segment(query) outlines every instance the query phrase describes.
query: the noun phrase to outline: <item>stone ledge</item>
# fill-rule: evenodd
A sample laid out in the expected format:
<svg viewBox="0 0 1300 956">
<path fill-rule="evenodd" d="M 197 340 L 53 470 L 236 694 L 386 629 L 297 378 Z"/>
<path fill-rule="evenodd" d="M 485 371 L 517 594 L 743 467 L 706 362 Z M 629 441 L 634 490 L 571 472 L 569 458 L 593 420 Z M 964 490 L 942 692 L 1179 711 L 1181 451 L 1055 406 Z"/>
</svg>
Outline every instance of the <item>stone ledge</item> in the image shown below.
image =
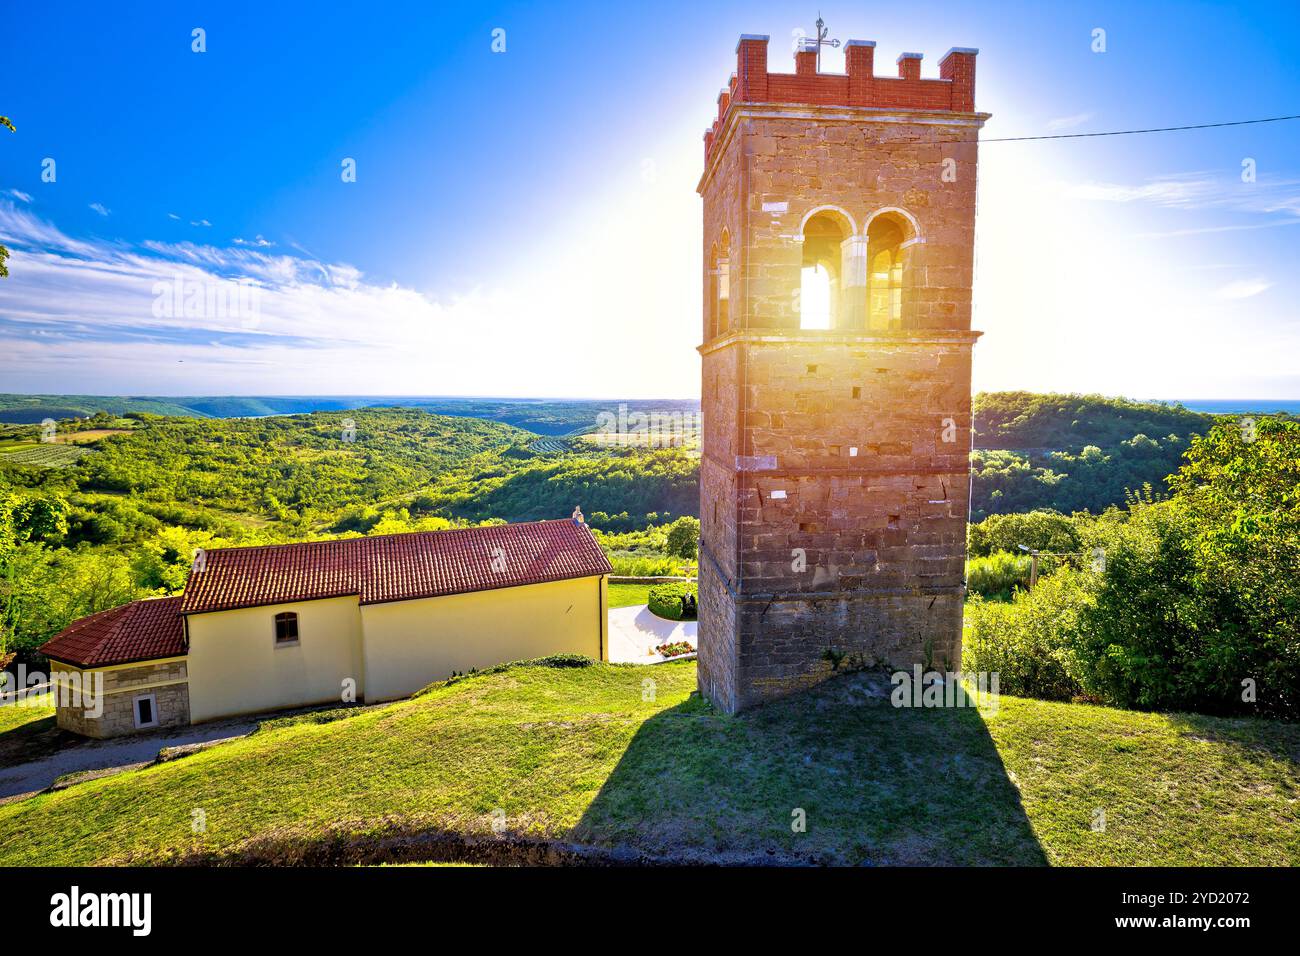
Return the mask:
<svg viewBox="0 0 1300 956">
<path fill-rule="evenodd" d="M 982 336 L 983 332 L 970 330 L 929 330 L 921 329 L 890 332 L 882 331 L 809 330 L 770 328 L 733 330 L 696 347 L 701 356 L 735 344 L 764 345 L 816 345 L 932 347 L 939 345 L 971 346 Z"/>
</svg>

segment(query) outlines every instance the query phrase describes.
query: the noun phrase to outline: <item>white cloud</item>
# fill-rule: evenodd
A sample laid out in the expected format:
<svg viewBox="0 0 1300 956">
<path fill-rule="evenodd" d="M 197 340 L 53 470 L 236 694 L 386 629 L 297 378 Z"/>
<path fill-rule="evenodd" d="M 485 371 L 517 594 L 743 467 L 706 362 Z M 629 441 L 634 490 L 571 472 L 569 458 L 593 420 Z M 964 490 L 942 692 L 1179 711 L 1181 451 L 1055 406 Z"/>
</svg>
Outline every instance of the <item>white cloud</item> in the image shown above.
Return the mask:
<svg viewBox="0 0 1300 956">
<path fill-rule="evenodd" d="M 190 222 L 190 226 L 195 226 L 210 227 L 211 223 L 206 219 L 201 219 L 199 220 Z"/>
<path fill-rule="evenodd" d="M 89 204 L 89 208 L 98 213 L 99 215 L 107 217 L 110 212 L 104 205 L 98 202 Z"/>
<path fill-rule="evenodd" d="M 1064 185 L 1066 198 L 1119 203 L 1144 202 L 1172 208 L 1195 209 L 1216 209 L 1253 213 L 1285 213 L 1300 216 L 1300 179 L 1261 179 L 1252 183 L 1243 183 L 1239 179 L 1206 172 L 1190 172 L 1153 177 L 1142 183 L 1130 184 L 1095 181 Z"/>
<path fill-rule="evenodd" d="M 696 395 L 699 389 L 700 267 L 699 160 L 693 123 L 690 136 L 668 136 L 659 150 L 639 141 L 599 188 L 585 193 L 555 221 L 553 237 L 504 262 L 480 283 L 423 290 L 411 278 L 377 278 L 349 263 L 326 260 L 286 237 L 282 248 L 244 244 L 156 240 L 130 243 L 76 238 L 0 198 L 0 235 L 18 236 L 0 311 L 0 378 L 9 390 L 122 394 L 359 394 L 578 395 L 634 398 Z M 256 322 L 203 309 L 187 319 L 185 307 L 154 310 L 156 286 L 165 302 L 178 278 L 185 290 L 256 293 Z M 658 174 L 653 184 L 641 178 L 641 156 L 654 155 Z M 593 223 L 628 224 L 614 233 Z"/>
<path fill-rule="evenodd" d="M 237 237 L 232 240 L 235 245 L 256 247 L 261 248 L 269 248 L 276 244 L 265 239 L 261 234 L 257 234 L 254 239 L 250 240 Z"/>
<path fill-rule="evenodd" d="M 1088 112 L 1067 116 L 1054 118 L 1048 121 L 1046 125 L 1047 130 L 1055 132 L 1062 130 L 1076 128 L 1091 119 L 1093 114 Z"/>
<path fill-rule="evenodd" d="M 169 212 L 167 215 L 170 219 L 176 220 L 180 220 L 181 218 L 180 216 L 174 213 Z"/>
<path fill-rule="evenodd" d="M 33 198 L 30 194 L 14 188 L 7 191 L 7 194 L 15 198 L 24 203 L 30 204 L 33 200 Z"/>
<path fill-rule="evenodd" d="M 531 294 L 479 288 L 438 300 L 397 283 L 375 284 L 354 266 L 271 253 L 262 248 L 151 241 L 135 247 L 121 242 L 77 240 L 14 205 L 0 202 L 0 237 L 18 253 L 11 265 L 0 328 L 0 376 L 10 388 L 42 392 L 61 392 L 73 384 L 98 393 L 194 393 L 551 394 L 573 389 L 594 366 L 579 357 L 601 340 L 597 334 L 577 342 L 556 333 L 556 317 L 574 301 L 570 289 L 551 314 Z"/>
<path fill-rule="evenodd" d="M 1153 178 L 1144 183 L 1135 185 L 1090 181 L 1070 187 L 1067 191 L 1068 198 L 1112 202 L 1125 202 L 1144 201 L 1167 206 L 1188 206 L 1199 205 L 1218 195 L 1220 191 L 1219 184 L 1212 178 L 1204 174 L 1190 173 Z"/>
<path fill-rule="evenodd" d="M 1218 289 L 1216 293 L 1218 298 L 1228 300 L 1239 300 L 1253 297 L 1269 289 L 1273 283 L 1262 277 L 1238 280 L 1226 284 Z"/>
</svg>

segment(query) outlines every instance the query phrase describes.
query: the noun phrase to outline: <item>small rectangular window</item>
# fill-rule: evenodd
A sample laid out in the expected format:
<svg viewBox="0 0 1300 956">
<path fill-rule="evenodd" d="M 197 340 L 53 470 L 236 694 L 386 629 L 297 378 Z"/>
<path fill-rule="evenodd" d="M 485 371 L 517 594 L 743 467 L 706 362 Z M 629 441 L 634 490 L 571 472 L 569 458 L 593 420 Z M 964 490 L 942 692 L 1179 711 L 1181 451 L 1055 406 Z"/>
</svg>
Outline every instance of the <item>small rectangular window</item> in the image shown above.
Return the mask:
<svg viewBox="0 0 1300 956">
<path fill-rule="evenodd" d="M 156 699 L 155 695 L 149 694 L 134 698 L 134 712 L 136 728 L 144 728 L 157 726 Z"/>
<path fill-rule="evenodd" d="M 299 640 L 298 623 L 298 615 L 293 612 L 283 612 L 275 615 L 274 621 L 275 629 L 275 642 L 276 646 L 297 644 Z"/>
<path fill-rule="evenodd" d="M 854 386 L 852 389 L 852 399 L 861 399 L 861 388 L 858 386 Z"/>
</svg>

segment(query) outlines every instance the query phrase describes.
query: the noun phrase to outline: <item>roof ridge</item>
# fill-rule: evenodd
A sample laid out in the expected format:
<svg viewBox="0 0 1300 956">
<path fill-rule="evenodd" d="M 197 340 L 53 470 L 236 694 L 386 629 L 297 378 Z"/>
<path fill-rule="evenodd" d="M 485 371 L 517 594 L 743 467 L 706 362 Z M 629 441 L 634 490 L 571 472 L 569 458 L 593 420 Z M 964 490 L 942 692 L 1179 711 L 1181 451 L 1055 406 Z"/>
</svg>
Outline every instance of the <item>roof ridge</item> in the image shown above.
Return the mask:
<svg viewBox="0 0 1300 956">
<path fill-rule="evenodd" d="M 151 595 L 99 611 L 73 622 L 41 645 L 40 650 L 53 660 L 70 662 L 76 666 L 89 667 L 118 662 L 117 656 L 110 651 L 114 645 L 124 641 L 130 646 L 132 631 L 160 627 L 157 619 L 137 624 L 143 614 L 153 615 L 156 611 L 164 620 L 168 612 L 159 605 L 170 605 L 172 617 L 178 618 L 181 597 L 177 595 Z"/>
<path fill-rule="evenodd" d="M 611 572 L 608 560 L 590 528 L 568 517 L 525 522 L 501 523 L 229 549 L 213 549 L 203 571 L 193 571 L 187 579 L 180 611 L 186 614 L 355 595 L 365 604 L 491 589 Z"/>
</svg>

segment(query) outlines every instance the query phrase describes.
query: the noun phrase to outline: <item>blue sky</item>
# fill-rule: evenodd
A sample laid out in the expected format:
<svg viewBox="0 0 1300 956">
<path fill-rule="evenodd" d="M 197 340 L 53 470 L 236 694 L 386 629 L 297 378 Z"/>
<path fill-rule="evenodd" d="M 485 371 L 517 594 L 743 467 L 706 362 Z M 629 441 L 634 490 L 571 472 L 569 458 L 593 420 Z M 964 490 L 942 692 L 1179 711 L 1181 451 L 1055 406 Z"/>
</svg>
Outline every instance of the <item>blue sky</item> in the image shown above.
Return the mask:
<svg viewBox="0 0 1300 956">
<path fill-rule="evenodd" d="M 0 281 L 0 391 L 160 394 L 454 394 L 674 397 L 698 394 L 700 141 L 742 32 L 771 34 L 771 69 L 793 70 L 790 37 L 817 15 L 816 6 L 754 2 L 739 4 L 128 4 L 23 4 L 6 14 L 0 108 L 19 132 L 0 131 L 0 240 L 11 248 L 10 279 Z M 1300 122 L 1197 132 L 1034 143 L 990 143 L 981 150 L 975 325 L 986 333 L 976 352 L 976 388 L 1098 391 L 1142 397 L 1299 397 Z M 1224 121 L 1300 113 L 1300 14 L 1294 4 L 1071 4 L 822 4 L 833 37 L 877 40 L 877 72 L 887 72 L 899 51 L 923 51 L 926 77 L 950 46 L 978 46 L 977 108 L 993 113 L 984 138 Z M 221 315 L 160 309 L 159 281 L 208 288 L 242 280 L 256 306 Z M 206 30 L 206 53 L 191 52 L 193 28 Z M 343 160 L 356 160 L 356 182 L 342 182 Z M 1094 29 L 1106 30 L 1106 52 L 1092 52 Z M 505 53 L 491 52 L 495 28 L 505 29 Z M 1255 182 L 1242 182 L 1242 161 L 1254 160 Z M 41 181 L 45 159 L 55 160 L 55 182 Z"/>
</svg>

